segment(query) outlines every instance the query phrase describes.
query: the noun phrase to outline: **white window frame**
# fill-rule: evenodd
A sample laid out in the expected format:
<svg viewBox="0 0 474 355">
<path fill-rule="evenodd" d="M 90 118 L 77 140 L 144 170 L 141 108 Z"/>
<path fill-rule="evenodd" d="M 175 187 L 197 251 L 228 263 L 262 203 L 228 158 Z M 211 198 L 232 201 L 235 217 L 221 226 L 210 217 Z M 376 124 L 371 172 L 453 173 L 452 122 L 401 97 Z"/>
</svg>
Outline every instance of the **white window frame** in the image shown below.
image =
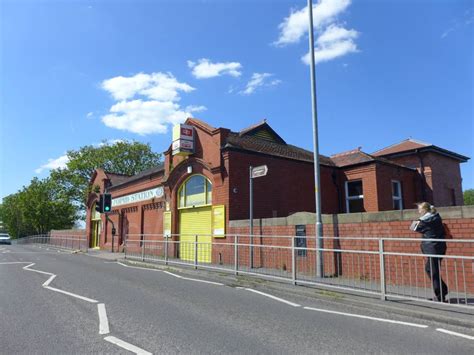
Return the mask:
<svg viewBox="0 0 474 355">
<path fill-rule="evenodd" d="M 363 189 L 363 180 L 361 179 L 355 179 L 357 180 L 353 180 L 347 181 L 345 183 L 345 188 L 346 206 L 346 213 L 351 213 L 349 206 L 349 201 L 354 200 L 364 199 L 364 195 L 350 196 L 349 197 L 348 184 L 351 183 L 360 181 L 362 185 L 362 191 Z"/>
<path fill-rule="evenodd" d="M 394 210 L 403 210 L 403 198 L 402 185 L 400 181 L 398 180 L 391 180 L 392 199 L 392 205 Z M 394 183 L 398 184 L 400 196 L 395 196 L 394 193 L 393 185 Z M 400 209 L 395 209 L 395 201 L 400 201 Z"/>
</svg>

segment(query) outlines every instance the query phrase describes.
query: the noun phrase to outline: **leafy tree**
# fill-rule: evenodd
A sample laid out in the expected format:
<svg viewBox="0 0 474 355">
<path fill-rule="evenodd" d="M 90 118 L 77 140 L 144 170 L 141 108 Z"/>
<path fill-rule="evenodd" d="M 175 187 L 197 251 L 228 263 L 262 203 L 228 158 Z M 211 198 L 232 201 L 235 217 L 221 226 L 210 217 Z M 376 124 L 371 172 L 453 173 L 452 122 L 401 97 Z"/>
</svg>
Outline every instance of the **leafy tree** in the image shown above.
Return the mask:
<svg viewBox="0 0 474 355">
<path fill-rule="evenodd" d="M 464 202 L 465 205 L 474 205 L 474 189 L 468 189 L 463 192 Z"/>
<path fill-rule="evenodd" d="M 161 154 L 152 152 L 150 145 L 134 141 L 121 141 L 111 144 L 104 141 L 98 146 L 94 146 L 90 145 L 82 147 L 78 150 L 67 151 L 68 161 L 66 168 L 53 170 L 50 178 L 58 184 L 59 188 L 58 193 L 69 198 L 71 202 L 78 206 L 81 211 L 85 211 L 85 202 L 89 194 L 94 187 L 89 185 L 90 179 L 95 169 L 101 168 L 107 172 L 126 175 L 133 175 L 160 164 L 161 160 Z"/>
<path fill-rule="evenodd" d="M 4 198 L 0 211 L 1 218 L 10 234 L 15 238 L 33 234 L 43 234 L 53 229 L 67 229 L 72 228 L 76 219 L 77 209 L 65 196 L 58 193 L 57 185 L 53 180 L 49 178 L 42 180 L 34 178 L 29 185 L 16 193 L 8 196 Z"/>
</svg>

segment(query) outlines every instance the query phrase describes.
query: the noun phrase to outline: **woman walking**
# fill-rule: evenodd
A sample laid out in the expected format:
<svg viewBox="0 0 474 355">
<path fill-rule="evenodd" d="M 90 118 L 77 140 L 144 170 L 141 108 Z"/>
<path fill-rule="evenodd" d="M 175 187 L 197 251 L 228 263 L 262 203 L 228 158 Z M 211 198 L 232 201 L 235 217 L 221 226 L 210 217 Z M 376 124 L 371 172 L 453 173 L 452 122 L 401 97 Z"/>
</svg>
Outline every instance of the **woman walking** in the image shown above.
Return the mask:
<svg viewBox="0 0 474 355">
<path fill-rule="evenodd" d="M 441 217 L 434 207 L 429 202 L 422 202 L 417 204 L 421 217 L 412 224 L 412 230 L 423 234 L 422 239 L 427 239 L 429 240 L 422 240 L 421 247 L 423 254 L 432 255 L 445 255 L 447 247 L 445 240 L 445 233 L 443 223 Z M 442 257 L 438 257 L 428 256 L 425 266 L 426 273 L 430 277 L 436 298 L 440 302 L 446 302 L 446 296 L 448 293 L 448 288 L 441 276 L 441 267 Z M 428 239 L 438 239 L 440 240 L 431 240 Z"/>
</svg>

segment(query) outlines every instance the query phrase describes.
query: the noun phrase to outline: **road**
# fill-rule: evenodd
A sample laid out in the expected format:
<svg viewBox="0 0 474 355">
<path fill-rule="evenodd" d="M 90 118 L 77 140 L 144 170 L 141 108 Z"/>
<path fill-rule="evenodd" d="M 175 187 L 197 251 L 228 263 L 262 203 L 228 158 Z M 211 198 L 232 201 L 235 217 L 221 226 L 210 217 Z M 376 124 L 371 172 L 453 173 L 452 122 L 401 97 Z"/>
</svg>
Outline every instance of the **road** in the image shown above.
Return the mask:
<svg viewBox="0 0 474 355">
<path fill-rule="evenodd" d="M 246 353 L 389 353 L 472 354 L 474 350 L 474 333 L 444 326 L 451 334 L 440 331 L 440 325 L 413 318 L 391 315 L 384 312 L 367 310 L 357 312 L 345 305 L 333 306 L 295 294 L 292 299 L 260 289 L 249 289 L 203 281 L 198 275 L 194 279 L 175 271 L 141 269 L 89 256 L 28 245 L 0 246 L 0 354 L 102 353 L 184 353 L 189 354 Z"/>
</svg>

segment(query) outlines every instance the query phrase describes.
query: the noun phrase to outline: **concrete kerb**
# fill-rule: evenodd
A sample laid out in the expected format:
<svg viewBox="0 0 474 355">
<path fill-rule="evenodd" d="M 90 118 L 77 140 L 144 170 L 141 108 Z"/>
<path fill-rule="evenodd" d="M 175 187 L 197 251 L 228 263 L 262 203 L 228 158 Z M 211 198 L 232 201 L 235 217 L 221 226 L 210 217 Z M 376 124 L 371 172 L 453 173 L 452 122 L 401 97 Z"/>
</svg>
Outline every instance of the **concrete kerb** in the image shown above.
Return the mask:
<svg viewBox="0 0 474 355">
<path fill-rule="evenodd" d="M 204 280 L 224 283 L 227 287 L 252 287 L 263 291 L 276 292 L 287 297 L 303 297 L 337 306 L 343 304 L 363 312 L 368 309 L 409 317 L 415 317 L 425 320 L 474 330 L 474 311 L 463 309 L 449 309 L 439 307 L 436 303 L 421 304 L 414 301 L 389 300 L 383 301 L 376 296 L 315 286 L 302 285 L 294 286 L 289 284 L 268 279 L 243 275 L 235 276 L 231 273 L 205 270 L 197 270 L 186 268 L 139 261 L 125 260 L 120 261 L 133 266 L 137 266 L 160 270 L 173 271 L 189 277 L 198 277 Z"/>
</svg>

